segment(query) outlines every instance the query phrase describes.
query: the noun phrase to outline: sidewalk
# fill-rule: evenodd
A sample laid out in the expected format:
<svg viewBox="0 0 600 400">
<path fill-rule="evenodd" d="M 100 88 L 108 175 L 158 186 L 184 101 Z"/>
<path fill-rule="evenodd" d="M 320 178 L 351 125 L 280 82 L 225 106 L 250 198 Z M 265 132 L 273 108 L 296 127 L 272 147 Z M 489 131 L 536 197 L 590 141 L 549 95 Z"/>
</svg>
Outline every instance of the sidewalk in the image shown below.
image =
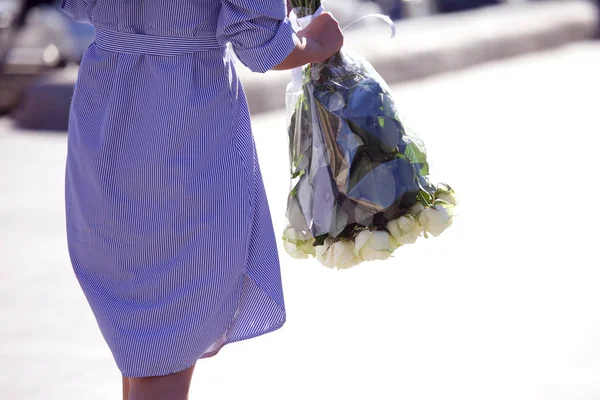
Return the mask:
<svg viewBox="0 0 600 400">
<path fill-rule="evenodd" d="M 597 9 L 591 2 L 583 0 L 558 0 L 492 7 L 462 13 L 441 15 L 398 22 L 396 39 L 389 40 L 389 29 L 385 23 L 347 32 L 346 38 L 347 47 L 357 51 L 369 60 L 390 85 L 401 82 L 468 67 L 479 63 L 546 49 L 594 37 L 598 21 Z M 59 72 L 44 79 L 32 88 L 15 119 L 24 127 L 35 129 L 65 130 L 70 99 L 78 69 L 74 68 Z M 240 64 L 239 72 L 243 81 L 251 110 L 254 114 L 282 108 L 285 104 L 284 92 L 290 77 L 290 72 L 270 72 L 264 75 L 252 73 Z"/>
</svg>

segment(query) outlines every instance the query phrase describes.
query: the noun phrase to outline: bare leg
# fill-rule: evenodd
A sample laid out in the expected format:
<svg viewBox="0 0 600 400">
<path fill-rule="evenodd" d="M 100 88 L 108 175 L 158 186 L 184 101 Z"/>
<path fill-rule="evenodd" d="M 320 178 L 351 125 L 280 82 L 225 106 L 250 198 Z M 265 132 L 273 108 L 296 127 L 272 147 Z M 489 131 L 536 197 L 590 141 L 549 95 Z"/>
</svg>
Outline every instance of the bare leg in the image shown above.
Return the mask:
<svg viewBox="0 0 600 400">
<path fill-rule="evenodd" d="M 160 377 L 132 378 L 129 379 L 130 391 L 128 400 L 187 400 L 193 372 L 194 366 L 188 369 L 175 374 Z"/>
<path fill-rule="evenodd" d="M 125 377 L 122 378 L 123 396 L 123 400 L 129 400 L 129 393 L 130 389 L 129 378 Z"/>
</svg>

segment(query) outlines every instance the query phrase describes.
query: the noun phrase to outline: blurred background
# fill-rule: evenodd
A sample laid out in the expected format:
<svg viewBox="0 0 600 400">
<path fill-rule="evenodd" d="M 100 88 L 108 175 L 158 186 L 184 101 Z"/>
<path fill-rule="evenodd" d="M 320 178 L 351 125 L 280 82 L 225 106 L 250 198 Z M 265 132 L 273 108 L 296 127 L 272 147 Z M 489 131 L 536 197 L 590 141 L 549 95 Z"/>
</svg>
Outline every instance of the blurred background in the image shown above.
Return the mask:
<svg viewBox="0 0 600 400">
<path fill-rule="evenodd" d="M 460 202 L 454 226 L 439 238 L 425 240 L 399 250 L 394 258 L 345 271 L 331 271 L 310 260 L 292 260 L 280 249 L 289 323 L 278 332 L 224 349 L 218 357 L 198 363 L 190 399 L 320 399 L 600 400 L 600 255 L 597 244 L 600 215 L 597 211 L 600 135 L 597 98 L 600 91 L 600 47 L 597 2 L 580 0 L 330 0 L 325 3 L 344 27 L 363 15 L 382 12 L 396 20 L 397 37 L 389 40 L 389 28 L 378 19 L 366 19 L 346 30 L 347 47 L 364 55 L 390 84 L 406 126 L 421 137 L 427 145 L 433 181 L 446 181 L 456 189 Z M 5 61 L 0 70 L 0 361 L 0 396 L 1 400 L 118 399 L 121 379 L 70 268 L 64 229 L 63 184 L 68 111 L 80 60 L 94 37 L 93 26 L 74 23 L 59 11 L 59 3 L 35 1 L 16 32 L 22 3 L 16 0 L 0 0 L 0 56 Z M 291 77 L 289 72 L 252 73 L 238 65 L 252 111 L 255 136 L 276 232 L 282 232 L 289 179 L 284 89 Z"/>
<path fill-rule="evenodd" d="M 0 114 L 13 114 L 18 122 L 27 127 L 55 130 L 62 130 L 66 127 L 69 99 L 76 76 L 76 67 L 86 49 L 94 41 L 94 30 L 92 26 L 72 21 L 60 11 L 60 1 L 46 0 L 28 0 L 22 3 L 18 0 L 0 0 L 0 55 L 5 62 L 0 72 Z M 335 14 L 342 26 L 346 26 L 362 16 L 374 13 L 381 13 L 389 16 L 402 26 L 405 21 L 428 20 L 436 16 L 449 15 L 492 6 L 496 8 L 544 2 L 540 0 L 332 0 L 324 2 L 326 8 Z M 384 26 L 381 21 L 374 19 L 364 19 L 346 31 L 364 39 L 366 26 Z M 470 21 L 462 19 L 464 23 L 485 24 L 485 15 L 474 14 Z M 368 41 L 385 42 L 385 37 L 380 31 L 367 36 Z M 23 4 L 27 5 L 28 9 L 21 26 L 17 33 L 15 26 L 23 11 Z M 375 47 L 362 43 L 357 50 L 380 50 L 381 45 Z M 487 35 L 494 27 L 490 26 L 487 31 L 478 32 Z M 428 28 L 421 33 L 436 34 Z M 383 74 L 390 81 L 405 80 L 388 77 Z M 444 19 L 439 19 L 440 26 L 444 23 Z M 423 66 L 425 72 L 431 66 Z"/>
</svg>

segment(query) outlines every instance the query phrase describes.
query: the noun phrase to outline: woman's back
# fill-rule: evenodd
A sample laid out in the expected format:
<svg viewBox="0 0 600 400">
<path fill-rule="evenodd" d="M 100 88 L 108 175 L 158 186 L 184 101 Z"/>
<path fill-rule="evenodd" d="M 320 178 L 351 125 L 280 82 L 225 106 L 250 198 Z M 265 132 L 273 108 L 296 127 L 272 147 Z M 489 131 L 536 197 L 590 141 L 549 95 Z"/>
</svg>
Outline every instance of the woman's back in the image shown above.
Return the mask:
<svg viewBox="0 0 600 400">
<path fill-rule="evenodd" d="M 179 0 L 175 1 L 153 0 L 66 0 L 63 7 L 66 12 L 78 21 L 91 23 L 97 27 L 123 32 L 163 36 L 195 37 L 198 32 L 216 32 L 218 19 L 221 6 L 221 0 Z"/>
</svg>

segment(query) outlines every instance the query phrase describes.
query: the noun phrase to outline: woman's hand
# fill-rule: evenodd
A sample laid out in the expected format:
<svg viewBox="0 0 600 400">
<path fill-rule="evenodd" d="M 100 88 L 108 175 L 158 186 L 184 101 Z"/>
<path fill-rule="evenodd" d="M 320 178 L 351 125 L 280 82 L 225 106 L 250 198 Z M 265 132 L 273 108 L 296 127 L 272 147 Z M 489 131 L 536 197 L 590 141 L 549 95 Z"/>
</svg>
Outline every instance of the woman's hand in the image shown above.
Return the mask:
<svg viewBox="0 0 600 400">
<path fill-rule="evenodd" d="M 316 18 L 304 29 L 298 32 L 297 37 L 304 38 L 308 41 L 314 42 L 316 59 L 311 62 L 319 62 L 324 61 L 336 54 L 343 47 L 344 39 L 343 34 L 337 21 L 331 14 L 326 12 Z"/>
<path fill-rule="evenodd" d="M 297 33 L 300 42 L 288 57 L 280 64 L 272 69 L 279 70 L 285 70 L 290 69 L 307 64 L 325 61 L 334 55 L 342 48 L 344 41 L 344 37 L 337 21 L 331 14 L 326 12 L 315 18 L 308 26 Z"/>
</svg>

